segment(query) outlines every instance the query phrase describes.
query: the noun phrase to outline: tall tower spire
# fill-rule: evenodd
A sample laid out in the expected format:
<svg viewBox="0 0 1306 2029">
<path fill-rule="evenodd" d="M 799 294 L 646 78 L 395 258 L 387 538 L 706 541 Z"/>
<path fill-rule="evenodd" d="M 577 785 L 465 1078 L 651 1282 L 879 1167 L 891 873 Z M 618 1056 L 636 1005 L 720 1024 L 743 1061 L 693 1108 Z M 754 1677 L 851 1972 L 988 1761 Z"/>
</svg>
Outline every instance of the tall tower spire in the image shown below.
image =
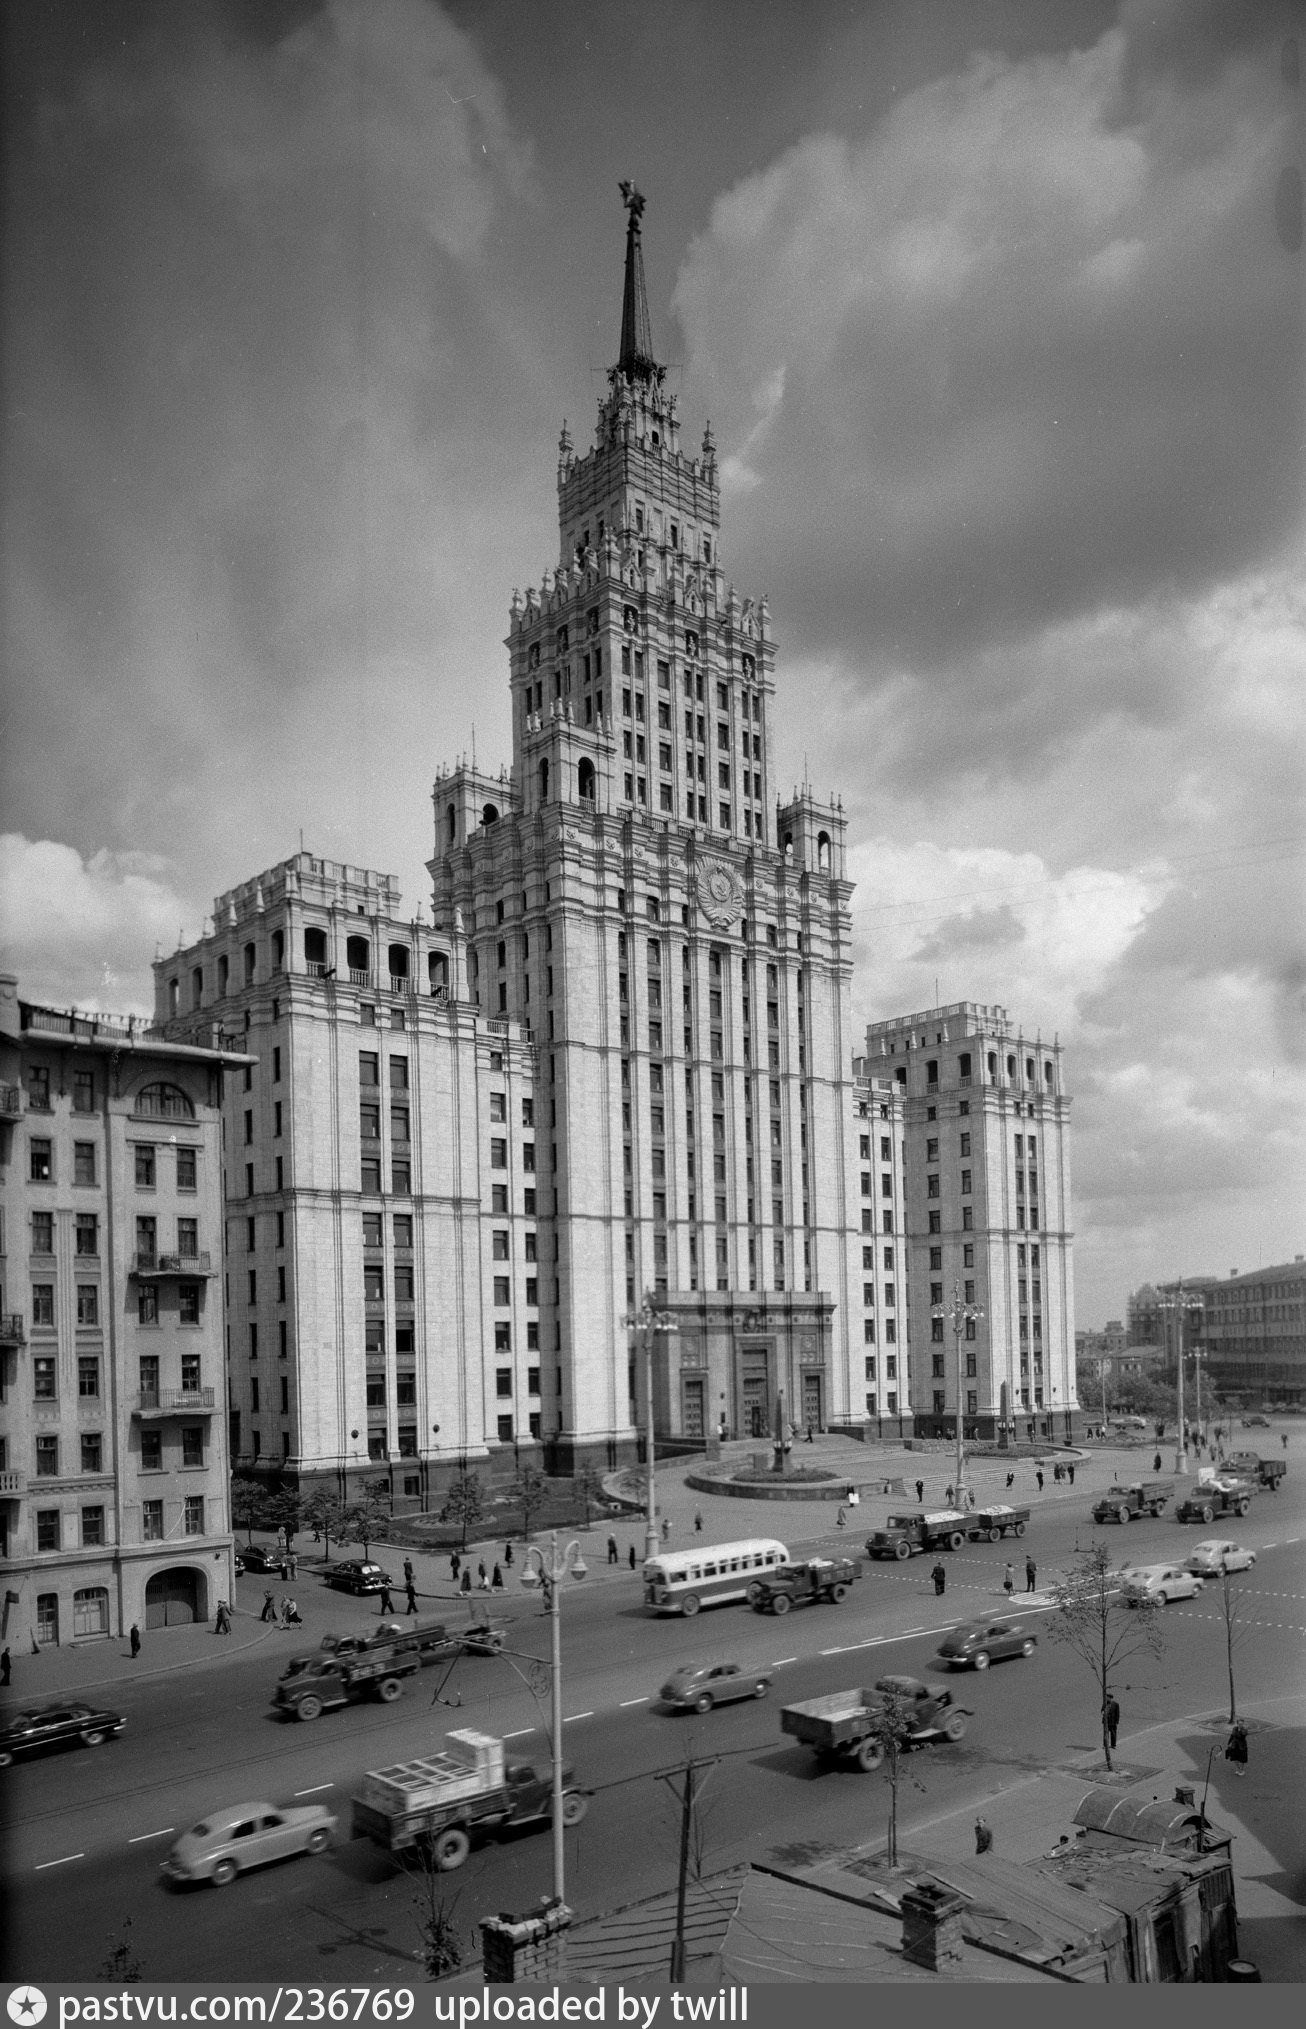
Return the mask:
<svg viewBox="0 0 1306 2029">
<path fill-rule="evenodd" d="M 620 350 L 617 371 L 629 379 L 647 382 L 662 379 L 664 370 L 655 361 L 652 349 L 651 327 L 643 266 L 640 221 L 646 200 L 630 181 L 622 181 L 619 186 L 628 215 Z"/>
</svg>

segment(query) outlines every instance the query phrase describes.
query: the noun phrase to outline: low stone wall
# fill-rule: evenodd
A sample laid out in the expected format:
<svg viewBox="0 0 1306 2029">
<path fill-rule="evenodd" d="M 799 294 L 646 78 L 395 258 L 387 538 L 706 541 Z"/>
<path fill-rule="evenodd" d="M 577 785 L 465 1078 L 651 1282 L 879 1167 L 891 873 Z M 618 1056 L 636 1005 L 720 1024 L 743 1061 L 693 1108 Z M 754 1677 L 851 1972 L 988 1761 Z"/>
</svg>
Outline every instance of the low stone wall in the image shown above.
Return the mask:
<svg viewBox="0 0 1306 2029">
<path fill-rule="evenodd" d="M 773 1483 L 735 1481 L 688 1473 L 684 1485 L 699 1492 L 749 1500 L 846 1502 L 849 1484 L 855 1485 L 859 1496 L 886 1494 L 906 1496 L 901 1478 L 880 1479 L 872 1482 L 835 1478 L 823 1484 L 785 1481 L 778 1476 Z"/>
</svg>

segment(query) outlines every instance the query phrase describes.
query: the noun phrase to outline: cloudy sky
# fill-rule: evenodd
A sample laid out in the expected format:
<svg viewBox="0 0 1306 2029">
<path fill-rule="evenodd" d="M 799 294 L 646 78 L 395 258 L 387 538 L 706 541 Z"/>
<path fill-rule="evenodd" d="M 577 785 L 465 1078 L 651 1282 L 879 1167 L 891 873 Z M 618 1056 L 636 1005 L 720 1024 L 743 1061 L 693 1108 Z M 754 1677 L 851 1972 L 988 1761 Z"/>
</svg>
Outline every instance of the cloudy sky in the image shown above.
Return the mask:
<svg viewBox="0 0 1306 2029">
<path fill-rule="evenodd" d="M 198 933 L 214 895 L 299 847 L 397 872 L 410 910 L 425 908 L 433 772 L 474 744 L 482 765 L 507 758 L 506 603 L 556 561 L 555 458 L 562 419 L 586 442 L 619 332 L 623 176 L 640 183 L 655 343 L 671 366 L 690 443 L 710 416 L 723 458 L 723 563 L 743 594 L 768 594 L 779 639 L 778 777 L 841 793 L 850 819 L 860 1020 L 974 997 L 1066 1042 L 1074 1109 L 1079 1322 L 1101 1324 L 1145 1277 L 1257 1267 L 1303 1250 L 1303 439 L 1300 61 L 1292 0 L 290 0 L 286 0 L 28 0 L 6 10 L 3 262 L 4 959 L 35 998 L 146 1008 L 151 957 Z"/>
</svg>

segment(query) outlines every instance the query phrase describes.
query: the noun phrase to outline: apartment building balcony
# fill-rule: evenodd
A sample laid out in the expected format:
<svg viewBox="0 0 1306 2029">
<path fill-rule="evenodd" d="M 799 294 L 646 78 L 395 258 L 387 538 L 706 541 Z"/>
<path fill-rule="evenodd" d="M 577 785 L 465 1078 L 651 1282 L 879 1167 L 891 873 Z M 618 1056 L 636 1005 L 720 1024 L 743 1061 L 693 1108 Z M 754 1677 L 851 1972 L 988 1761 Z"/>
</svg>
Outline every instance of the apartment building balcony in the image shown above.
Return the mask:
<svg viewBox="0 0 1306 2029">
<path fill-rule="evenodd" d="M 176 1276 L 190 1279 L 208 1277 L 216 1273 L 210 1253 L 205 1251 L 192 1254 L 139 1252 L 134 1255 L 129 1273 L 137 1279 L 160 1279 Z"/>
<path fill-rule="evenodd" d="M 0 1116 L 13 1117 L 20 1115 L 23 1107 L 23 1095 L 21 1086 L 3 1083 L 0 1087 Z"/>
<path fill-rule="evenodd" d="M 210 1414 L 215 1409 L 215 1390 L 211 1386 L 196 1389 L 168 1388 L 140 1391 L 133 1404 L 132 1414 L 142 1419 L 156 1419 L 176 1415 Z"/>
<path fill-rule="evenodd" d="M 21 1496 L 26 1492 L 27 1478 L 23 1472 L 10 1470 L 0 1471 L 0 1498 Z"/>
<path fill-rule="evenodd" d="M 5 1349 L 20 1348 L 26 1343 L 26 1333 L 23 1313 L 0 1314 L 0 1347 Z"/>
</svg>

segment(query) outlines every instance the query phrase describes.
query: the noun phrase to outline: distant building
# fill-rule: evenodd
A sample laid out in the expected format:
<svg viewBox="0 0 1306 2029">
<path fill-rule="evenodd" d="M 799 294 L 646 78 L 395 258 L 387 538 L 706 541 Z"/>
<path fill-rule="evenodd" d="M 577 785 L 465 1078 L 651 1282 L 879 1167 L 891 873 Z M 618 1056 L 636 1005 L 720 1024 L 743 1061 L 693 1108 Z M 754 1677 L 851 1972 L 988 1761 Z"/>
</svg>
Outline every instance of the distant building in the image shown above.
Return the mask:
<svg viewBox="0 0 1306 2029">
<path fill-rule="evenodd" d="M 234 1036 L 255 1060 L 226 1084 L 225 1119 L 231 1454 L 239 1470 L 306 1483 L 325 1478 L 343 1493 L 352 1477 L 386 1477 L 396 1507 L 425 1505 L 461 1462 L 503 1449 L 509 1461 L 542 1438 L 541 1276 L 550 1273 L 538 1248 L 534 1055 L 518 1022 L 479 1012 L 466 993 L 466 944 L 455 921 L 446 936 L 402 915 L 393 877 L 300 853 L 215 900 L 213 931 L 155 967 L 157 1016 L 170 1036 Z"/>
<path fill-rule="evenodd" d="M 1306 1407 L 1306 1261 L 1299 1255 L 1293 1261 L 1218 1281 L 1205 1280 L 1201 1286 L 1204 1304 L 1204 1359 L 1207 1380 L 1219 1395 L 1241 1399 L 1245 1406 L 1286 1404 Z"/>
<path fill-rule="evenodd" d="M 897 1083 L 902 1103 L 913 1413 L 918 1434 L 941 1437 L 955 1434 L 957 1410 L 956 1346 L 951 1319 L 954 1303 L 975 1314 L 962 1319 L 962 1420 L 967 1436 L 992 1437 L 1004 1421 L 1026 1437 L 1070 1434 L 1076 1417 L 1069 1158 L 1070 1101 L 1064 1092 L 1060 1045 L 1023 1037 L 1002 1008 L 962 1002 L 870 1024 L 858 1076 Z"/>
<path fill-rule="evenodd" d="M 20 1000 L 15 978 L 0 976 L 0 1329 L 0 1554 L 5 1592 L 2 1635 L 7 1643 L 64 1644 L 211 1617 L 219 1599 L 231 1600 L 234 1573 L 229 1508 L 222 1276 L 221 1104 L 224 1082 L 239 1084 L 243 1056 L 170 1042 L 129 1020 L 51 1009 Z"/>
</svg>

